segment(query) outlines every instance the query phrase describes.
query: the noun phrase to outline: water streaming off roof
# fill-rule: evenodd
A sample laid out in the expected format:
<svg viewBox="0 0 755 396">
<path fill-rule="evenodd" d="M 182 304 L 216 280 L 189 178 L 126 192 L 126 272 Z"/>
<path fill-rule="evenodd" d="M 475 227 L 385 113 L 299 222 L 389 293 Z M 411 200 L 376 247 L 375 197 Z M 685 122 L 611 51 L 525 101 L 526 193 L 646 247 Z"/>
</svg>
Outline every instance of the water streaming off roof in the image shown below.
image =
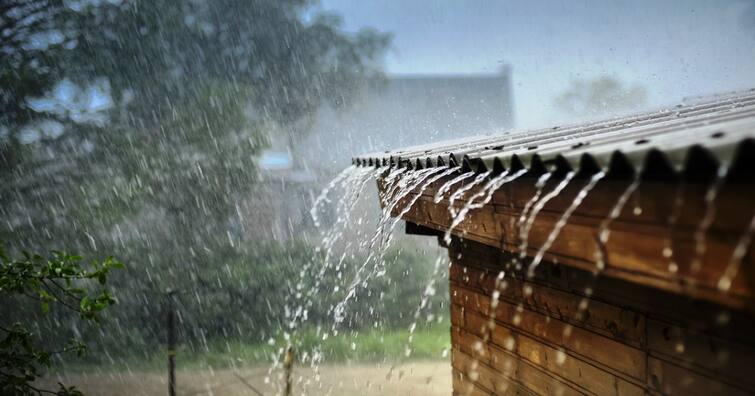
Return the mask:
<svg viewBox="0 0 755 396">
<path fill-rule="evenodd" d="M 3 0 L 0 4 L 0 341 L 0 394 L 54 393 L 61 382 L 89 394 L 298 394 L 317 395 L 452 394 L 755 394 L 755 316 L 753 170 L 755 90 L 755 8 L 750 0 L 620 1 L 460 1 L 230 0 Z"/>
</svg>

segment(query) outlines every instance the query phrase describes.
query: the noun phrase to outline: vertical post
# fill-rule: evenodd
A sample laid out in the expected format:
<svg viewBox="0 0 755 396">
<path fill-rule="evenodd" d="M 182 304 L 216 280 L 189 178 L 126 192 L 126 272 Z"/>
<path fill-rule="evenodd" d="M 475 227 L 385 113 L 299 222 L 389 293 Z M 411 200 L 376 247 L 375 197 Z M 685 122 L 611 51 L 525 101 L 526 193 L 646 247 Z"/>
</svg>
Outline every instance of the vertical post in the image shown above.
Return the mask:
<svg viewBox="0 0 755 396">
<path fill-rule="evenodd" d="M 176 291 L 168 291 L 167 333 L 168 349 L 168 362 L 169 378 L 168 382 L 169 390 L 169 396 L 176 396 L 175 360 L 176 336 L 175 329 L 174 295 Z"/>
<path fill-rule="evenodd" d="M 294 352 L 293 347 L 289 346 L 287 349 L 284 360 L 285 382 L 286 380 L 285 391 L 284 396 L 290 396 L 292 391 L 292 372 L 294 357 Z"/>
</svg>

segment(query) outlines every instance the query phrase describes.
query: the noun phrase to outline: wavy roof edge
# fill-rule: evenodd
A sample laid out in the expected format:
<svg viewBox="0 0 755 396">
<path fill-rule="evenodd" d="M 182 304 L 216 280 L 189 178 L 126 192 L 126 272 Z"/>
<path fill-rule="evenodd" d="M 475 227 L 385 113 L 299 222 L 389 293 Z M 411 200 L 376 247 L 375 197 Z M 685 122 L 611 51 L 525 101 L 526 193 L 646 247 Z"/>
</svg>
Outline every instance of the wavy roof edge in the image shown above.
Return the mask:
<svg viewBox="0 0 755 396">
<path fill-rule="evenodd" d="M 461 166 L 465 169 L 479 172 L 527 169 L 536 173 L 575 171 L 582 174 L 592 174 L 603 170 L 612 176 L 641 174 L 645 177 L 665 177 L 712 178 L 721 166 L 728 167 L 730 175 L 753 175 L 755 160 L 755 88 L 747 91 L 713 97 L 693 103 L 629 116 L 567 126 L 560 126 L 529 131 L 509 132 L 492 136 L 477 136 L 359 156 L 352 159 L 353 164 L 359 166 L 422 168 L 444 166 Z"/>
</svg>

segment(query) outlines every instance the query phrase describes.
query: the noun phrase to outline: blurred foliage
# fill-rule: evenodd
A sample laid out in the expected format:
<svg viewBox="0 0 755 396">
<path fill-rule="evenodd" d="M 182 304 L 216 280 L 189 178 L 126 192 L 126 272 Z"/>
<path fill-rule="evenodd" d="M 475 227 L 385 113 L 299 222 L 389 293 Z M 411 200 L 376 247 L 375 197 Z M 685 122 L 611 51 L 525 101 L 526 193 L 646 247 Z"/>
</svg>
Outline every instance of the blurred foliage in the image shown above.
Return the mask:
<svg viewBox="0 0 755 396">
<path fill-rule="evenodd" d="M 51 347 L 62 344 L 74 337 L 86 340 L 92 353 L 77 359 L 67 358 L 65 362 L 120 364 L 137 360 L 150 361 L 164 357 L 161 352 L 166 342 L 165 313 L 167 302 L 166 286 L 179 292 L 174 296 L 177 319 L 178 342 L 195 355 L 203 351 L 210 353 L 220 344 L 263 346 L 272 338 L 279 338 L 286 326 L 284 313 L 297 289 L 296 281 L 301 270 L 309 264 L 317 264 L 323 255 L 313 255 L 314 247 L 301 241 L 280 242 L 259 242 L 202 255 L 200 260 L 208 264 L 197 267 L 196 271 L 177 271 L 172 267 L 147 264 L 145 268 L 130 266 L 111 275 L 110 289 L 120 297 L 118 307 L 100 314 L 103 320 L 101 326 L 79 326 L 79 316 L 65 311 L 52 311 L 47 314 L 23 301 L 3 306 L 0 312 L 9 323 L 21 319 L 34 323 L 38 330 L 48 329 L 42 344 Z M 386 254 L 388 272 L 359 288 L 357 296 L 349 305 L 341 334 L 373 334 L 369 339 L 393 329 L 408 329 L 416 320 L 420 329 L 442 321 L 448 292 L 444 274 L 433 274 L 434 256 L 396 247 Z M 297 337 L 297 348 L 304 350 L 314 346 L 313 337 L 320 337 L 333 326 L 333 306 L 345 296 L 344 280 L 352 278 L 357 266 L 363 262 L 364 256 L 349 257 L 340 276 L 333 273 L 322 277 L 320 287 L 328 292 L 319 293 L 308 308 L 309 319 Z M 426 285 L 432 281 L 437 289 L 429 298 L 429 304 L 417 321 L 414 316 Z M 304 277 L 304 290 L 314 287 L 315 277 Z M 388 349 L 402 351 L 406 345 L 394 340 Z M 345 342 L 332 334 L 330 344 L 335 348 Z M 327 352 L 340 359 L 350 355 L 344 351 Z M 254 361 L 268 359 L 273 355 L 267 354 Z M 162 280 L 169 277 L 173 280 L 169 286 Z M 140 279 L 138 287 L 130 282 L 134 279 Z M 380 353 L 369 359 L 386 357 Z"/>
<path fill-rule="evenodd" d="M 254 199 L 260 178 L 255 159 L 269 141 L 265 131 L 285 129 L 298 133 L 319 106 L 345 107 L 364 81 L 380 76 L 380 61 L 390 36 L 370 30 L 345 34 L 338 16 L 313 13 L 308 0 L 126 0 L 122 1 L 10 0 L 1 3 L 0 92 L 0 239 L 10 246 L 35 251 L 64 247 L 96 257 L 114 253 L 130 266 L 113 277 L 112 286 L 122 297 L 118 309 L 106 315 L 111 319 L 101 328 L 81 328 L 75 325 L 77 318 L 61 313 L 32 316 L 41 328 L 56 329 L 46 341 L 52 344 L 72 335 L 99 341 L 97 358 L 104 360 L 143 345 L 136 353 L 153 353 L 146 348 L 161 344 L 164 332 L 160 307 L 166 289 L 178 290 L 180 339 L 200 345 L 217 336 L 260 340 L 267 331 L 279 326 L 289 287 L 301 264 L 314 259 L 312 247 L 298 241 L 285 244 L 253 240 L 243 227 L 238 202 Z M 23 316 L 24 306 L 8 307 L 8 317 Z"/>
<path fill-rule="evenodd" d="M 298 359 L 306 357 L 306 351 L 320 350 L 325 360 L 330 363 L 349 361 L 354 362 L 396 362 L 406 360 L 445 358 L 451 347 L 449 333 L 450 322 L 446 319 L 418 329 L 414 334 L 413 341 L 408 344 L 409 332 L 407 328 L 351 331 L 323 340 L 317 329 L 307 329 L 301 331 Z M 176 354 L 178 363 L 182 370 L 204 370 L 269 364 L 274 356 L 279 356 L 279 345 L 286 343 L 279 339 L 276 346 L 265 342 L 256 342 L 221 339 L 208 341 L 208 346 L 187 344 L 179 345 Z M 115 362 L 106 365 L 84 362 L 70 363 L 61 371 L 66 374 L 84 372 L 90 375 L 98 375 L 130 371 L 147 372 L 163 372 L 165 367 L 165 353 L 154 353 L 146 357 L 140 357 L 125 353 Z M 413 350 L 410 358 L 405 358 L 405 351 L 408 346 Z"/>
<path fill-rule="evenodd" d="M 210 3 L 184 0 L 102 2 L 38 0 L 30 1 L 12 0 L 3 4 L 3 27 L 14 33 L 4 39 L 0 62 L 12 66 L 3 71 L 3 103 L 1 125 L 6 130 L 0 140 L 0 212 L 7 220 L 0 231 L 3 240 L 15 239 L 15 246 L 66 246 L 81 251 L 111 245 L 137 244 L 141 253 L 159 248 L 161 255 L 172 255 L 171 261 L 192 265 L 197 250 L 214 248 L 227 244 L 226 233 L 236 233 L 229 222 L 239 198 L 252 192 L 258 178 L 255 157 L 267 142 L 265 131 L 270 123 L 293 125 L 310 116 L 321 104 L 343 105 L 365 79 L 379 74 L 378 61 L 388 42 L 388 36 L 368 30 L 349 36 L 340 30 L 340 19 L 331 15 L 308 15 L 310 2 L 299 0 L 223 0 Z M 76 95 L 87 98 L 86 85 L 96 86 L 112 103 L 99 117 L 81 115 L 81 109 L 71 109 L 75 100 L 35 108 L 33 99 L 53 90 L 62 79 L 84 90 Z M 60 136 L 48 136 L 43 125 L 55 121 L 65 129 Z M 38 141 L 22 144 L 29 136 L 38 136 Z"/>
<path fill-rule="evenodd" d="M 421 313 L 418 325 L 438 319 L 437 314 L 447 312 L 448 307 L 443 305 L 448 301 L 447 267 L 444 261 L 441 273 L 433 274 L 433 268 L 436 257 L 409 246 L 400 244 L 388 250 L 384 256 L 386 273 L 370 280 L 367 286 L 359 289 L 351 314 L 347 319 L 347 326 L 357 327 L 365 323 L 393 328 L 398 327 L 407 327 L 415 321 L 414 315 L 421 302 L 423 293 L 427 293 L 428 305 Z"/>
<path fill-rule="evenodd" d="M 44 373 L 42 369 L 50 367 L 54 356 L 72 354 L 82 357 L 87 351 L 85 340 L 75 334 L 66 342 L 51 342 L 47 331 L 40 330 L 39 322 L 31 320 L 38 316 L 32 313 L 34 308 L 43 315 L 50 313 L 51 305 L 62 308 L 68 316 L 75 316 L 78 321 L 99 323 L 104 310 L 117 302 L 105 286 L 110 270 L 124 268 L 123 264 L 109 257 L 101 263 L 93 263 L 90 271 L 81 265 L 82 257 L 54 251 L 48 258 L 24 252 L 21 259 L 12 259 L 0 245 L 0 294 L 2 301 L 0 309 L 0 393 L 17 395 L 51 393 L 62 395 L 76 395 L 81 394 L 73 387 L 67 387 L 60 383 L 57 392 L 37 388 L 33 383 Z M 20 312 L 19 308 L 31 311 Z M 98 285 L 92 286 L 94 280 Z"/>
<path fill-rule="evenodd" d="M 322 254 L 313 255 L 314 247 L 301 241 L 291 241 L 286 243 L 260 242 L 201 256 L 207 265 L 200 266 L 197 271 L 186 271 L 175 277 L 171 287 L 180 291 L 175 297 L 178 320 L 179 340 L 197 350 L 210 350 L 208 345 L 219 342 L 237 342 L 252 345 L 265 343 L 272 337 L 276 339 L 287 326 L 284 312 L 296 304 L 291 304 L 292 296 L 296 295 L 300 271 L 311 263 L 316 269 Z M 392 263 L 384 276 L 376 278 L 358 289 L 357 297 L 349 305 L 342 331 L 361 330 L 408 329 L 415 320 L 414 314 L 420 303 L 422 292 L 430 281 L 440 280 L 419 321 L 420 327 L 437 322 L 445 311 L 448 292 L 444 274 L 433 275 L 434 257 L 409 250 L 399 253 L 400 248 L 393 248 L 385 255 Z M 155 301 L 167 303 L 163 282 L 158 281 L 161 271 L 171 271 L 163 267 L 150 267 L 152 281 L 144 282 L 141 290 L 131 287 L 118 291 L 123 301 L 118 310 L 108 311 L 108 323 L 91 335 L 103 349 L 99 357 L 117 355 L 135 345 L 144 345 L 146 358 L 165 342 L 165 327 Z M 329 273 L 320 278 L 318 287 L 324 291 L 308 301 L 308 319 L 303 330 L 308 333 L 319 327 L 320 336 L 333 326 L 333 307 L 345 297 L 344 279 L 350 279 L 365 257 L 355 256 L 342 266 L 342 273 Z M 312 276 L 302 278 L 304 291 L 313 288 L 318 279 Z"/>
<path fill-rule="evenodd" d="M 578 80 L 572 81 L 571 86 L 554 100 L 557 107 L 566 113 L 579 116 L 598 116 L 620 111 L 626 111 L 638 109 L 647 102 L 647 92 L 645 88 L 639 85 L 633 85 L 629 86 L 612 77 L 601 77 L 590 80 Z"/>
</svg>

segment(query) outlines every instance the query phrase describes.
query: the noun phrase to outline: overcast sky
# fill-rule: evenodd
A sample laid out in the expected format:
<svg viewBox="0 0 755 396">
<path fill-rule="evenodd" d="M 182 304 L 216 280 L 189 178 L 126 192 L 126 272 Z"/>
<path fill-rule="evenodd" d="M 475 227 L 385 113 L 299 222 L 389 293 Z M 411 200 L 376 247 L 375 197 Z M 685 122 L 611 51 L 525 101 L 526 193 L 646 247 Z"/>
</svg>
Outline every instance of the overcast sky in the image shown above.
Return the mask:
<svg viewBox="0 0 755 396">
<path fill-rule="evenodd" d="M 544 2 L 501 0 L 390 0 L 322 0 L 320 8 L 342 14 L 348 31 L 367 26 L 394 33 L 394 48 L 387 56 L 386 67 L 389 73 L 495 73 L 504 63 L 512 66 L 516 121 L 519 128 L 555 123 L 561 116 L 553 107 L 553 98 L 568 87 L 573 79 L 613 76 L 630 83 L 641 83 L 649 93 L 649 108 L 678 103 L 685 96 L 703 95 L 755 87 L 755 2 L 746 0 L 700 1 L 582 1 L 573 0 Z"/>
</svg>

